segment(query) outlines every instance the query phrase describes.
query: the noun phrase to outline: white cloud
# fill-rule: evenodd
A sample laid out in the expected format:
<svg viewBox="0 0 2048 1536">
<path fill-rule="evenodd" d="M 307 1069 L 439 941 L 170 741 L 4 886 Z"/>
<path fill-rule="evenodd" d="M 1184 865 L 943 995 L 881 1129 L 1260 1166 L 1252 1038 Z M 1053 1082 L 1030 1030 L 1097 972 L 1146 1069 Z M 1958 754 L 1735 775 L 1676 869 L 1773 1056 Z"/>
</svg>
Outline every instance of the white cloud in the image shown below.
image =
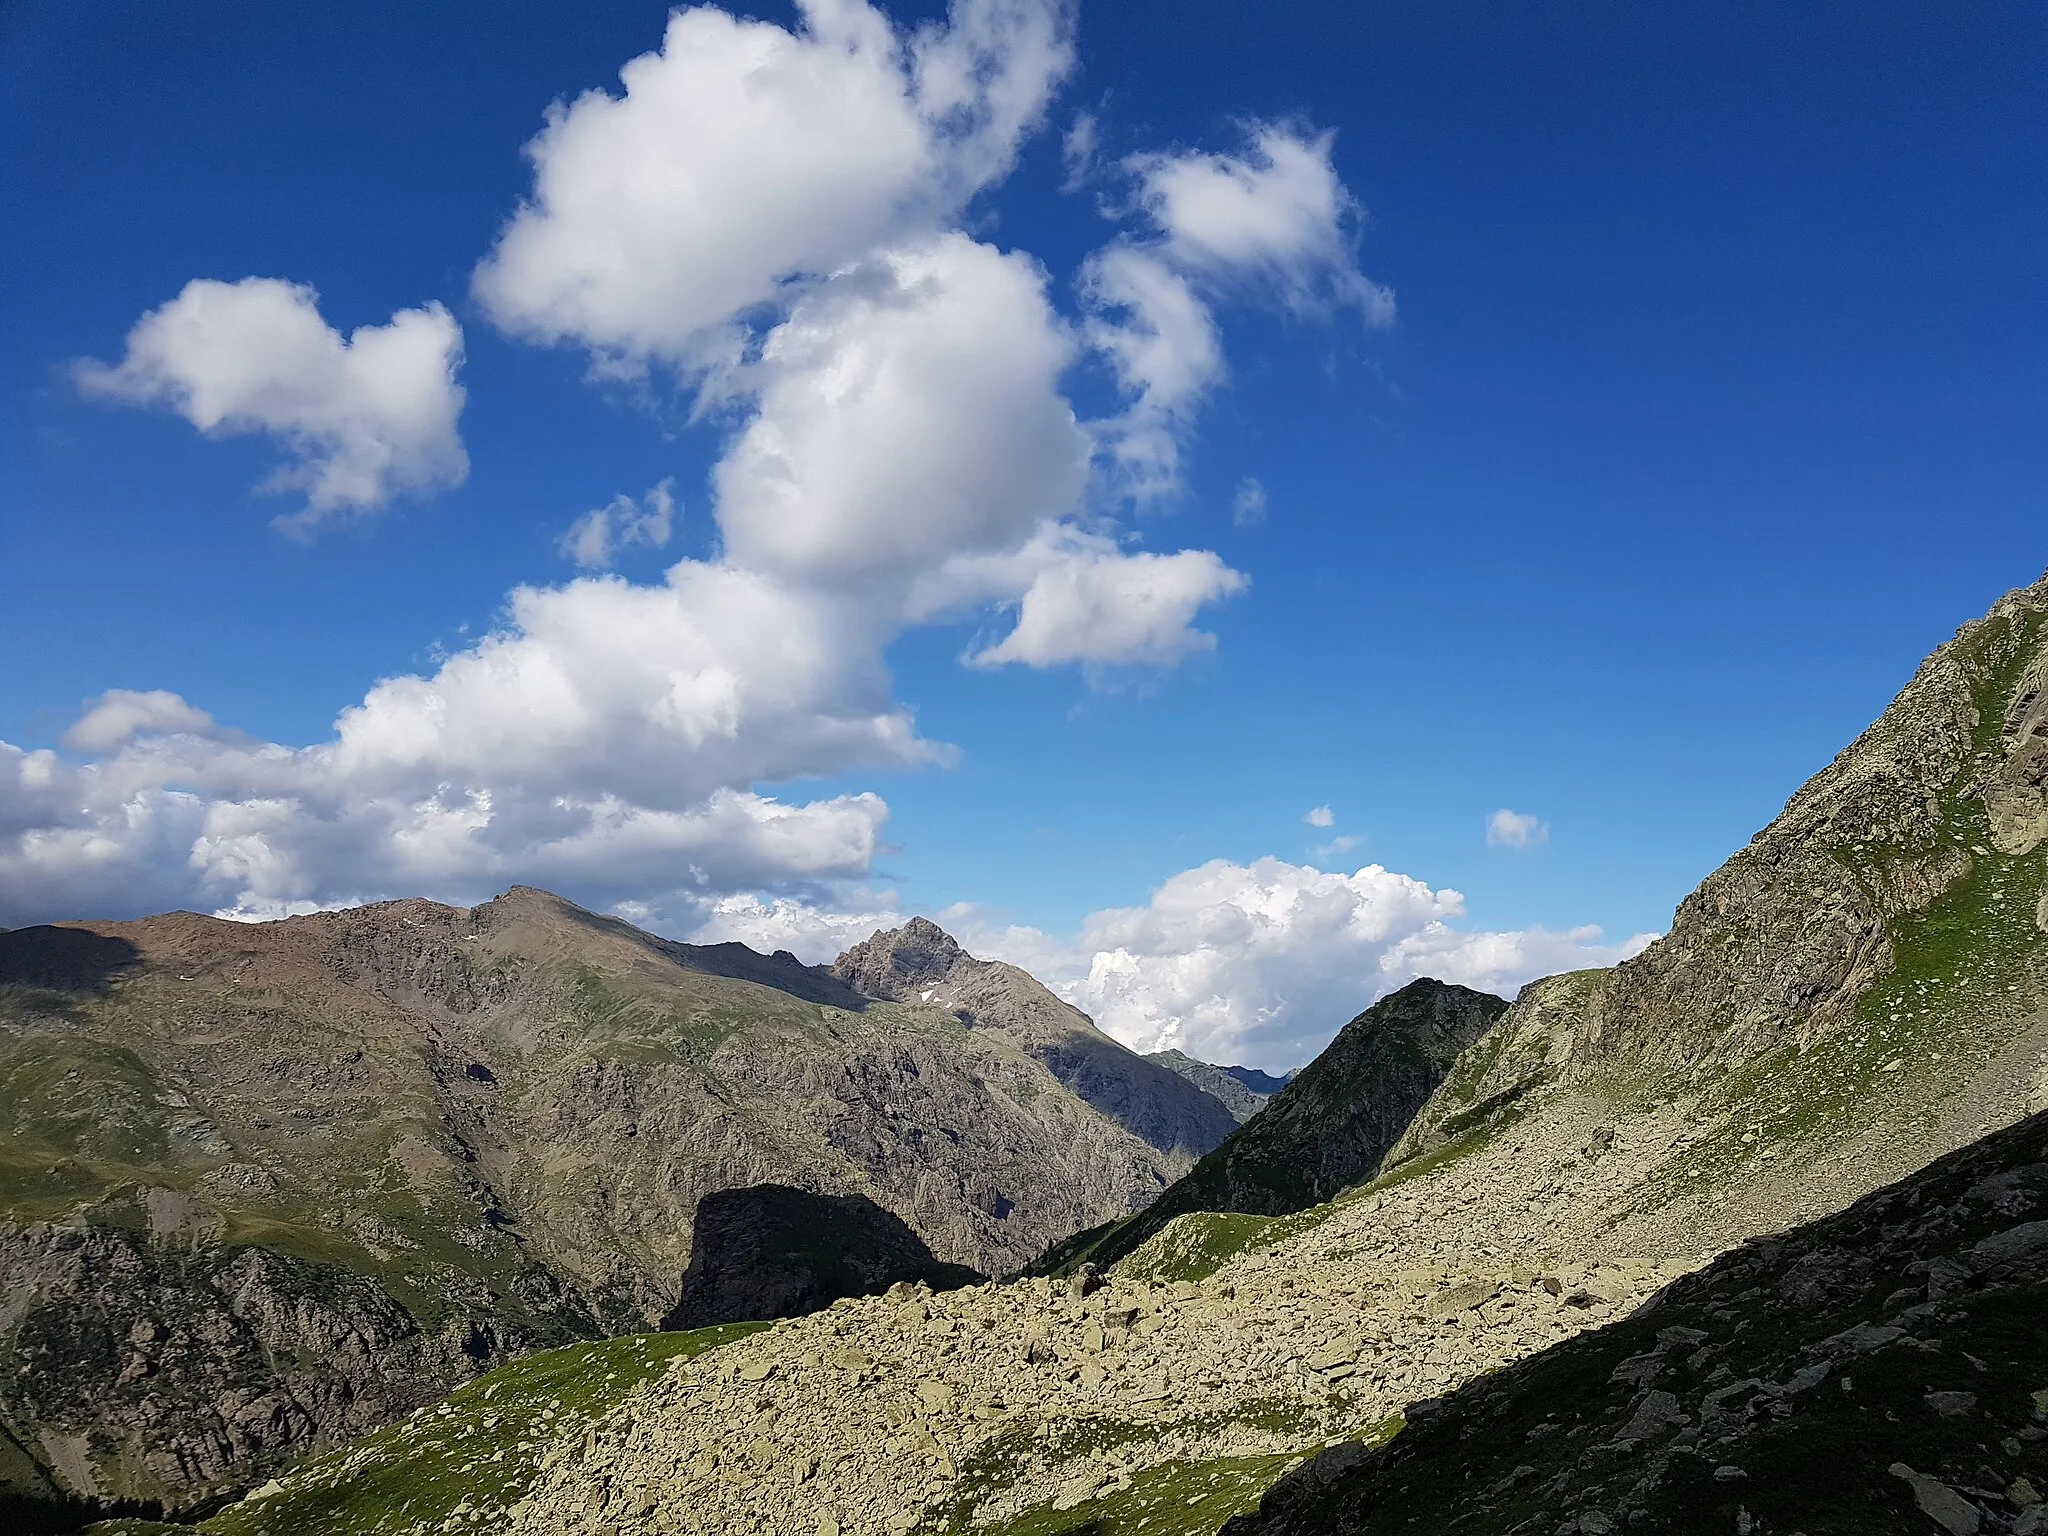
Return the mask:
<svg viewBox="0 0 2048 1536">
<path fill-rule="evenodd" d="M 1267 511 L 1267 495 L 1260 481 L 1255 478 L 1248 477 L 1240 481 L 1233 497 L 1232 510 L 1233 525 L 1240 529 L 1252 527 L 1264 521 Z"/>
<path fill-rule="evenodd" d="M 675 511 L 672 479 L 667 479 L 649 490 L 639 502 L 621 493 L 604 507 L 591 510 L 575 520 L 557 544 L 563 554 L 584 569 L 608 570 L 618 552 L 630 546 L 665 548 L 672 534 Z"/>
<path fill-rule="evenodd" d="M 1614 962 L 1645 947 L 1654 935 L 1640 935 L 1620 945 L 1603 944 L 1598 928 L 1477 933 L 1454 926 L 1464 909 L 1463 896 L 1372 865 L 1345 876 L 1266 857 L 1245 866 L 1220 859 L 1169 878 L 1144 906 L 1091 913 L 1062 961 L 1038 950 L 1038 971 L 1110 1033 L 1138 1050 L 1178 1047 L 1201 1059 L 1287 1068 L 1307 1060 L 1347 1021 L 1383 994 L 1424 975 L 1508 995 L 1537 976 Z"/>
<path fill-rule="evenodd" d="M 1488 817 L 1486 828 L 1486 844 L 1490 846 L 1525 849 L 1545 843 L 1549 837 L 1549 826 L 1531 814 L 1519 813 L 1503 807 Z"/>
<path fill-rule="evenodd" d="M 1045 299 L 1043 273 L 1029 260 L 952 233 L 894 250 L 812 291 L 766 339 L 760 363 L 745 376 L 758 410 L 716 469 L 717 513 L 731 561 L 813 584 L 905 583 L 951 557 L 1016 548 L 1044 521 L 1071 511 L 1085 483 L 1090 444 L 1057 386 L 1073 346 Z"/>
<path fill-rule="evenodd" d="M 1249 580 L 1208 551 L 1189 550 L 1172 554 L 1124 553 L 1102 538 L 1070 535 L 1037 548 L 1046 557 L 1018 600 L 1016 625 L 1005 639 L 969 655 L 970 664 L 983 667 L 1015 663 L 1041 668 L 1067 664 L 1167 666 L 1215 646 L 1214 636 L 1191 627 L 1195 614 L 1205 605 L 1244 590 Z"/>
<path fill-rule="evenodd" d="M 142 691 L 113 689 L 100 696 L 65 734 L 64 745 L 73 752 L 100 753 L 116 748 L 138 734 L 212 736 L 217 729 L 211 715 L 192 706 L 175 693 L 163 690 Z"/>
<path fill-rule="evenodd" d="M 651 587 L 604 576 L 512 593 L 506 626 L 426 674 L 385 679 L 337 720 L 333 739 L 302 750 L 224 735 L 177 695 L 118 692 L 101 699 L 74 728 L 67 745 L 102 755 L 87 763 L 5 748 L 0 783 L 0 922 L 190 905 L 270 909 L 400 894 L 482 895 L 514 879 L 556 884 L 586 900 L 613 901 L 682 891 L 697 896 L 865 874 L 888 812 L 873 794 L 791 806 L 749 788 L 873 764 L 909 767 L 949 760 L 949 749 L 919 738 L 909 714 L 891 701 L 875 620 L 856 603 L 831 600 L 728 565 L 684 560 Z"/>
<path fill-rule="evenodd" d="M 1159 500 L 1180 491 L 1179 446 L 1200 406 L 1225 373 L 1220 337 L 1212 313 L 1183 276 L 1152 252 L 1118 242 L 1093 255 L 1082 270 L 1080 291 L 1091 312 L 1084 331 L 1090 346 L 1108 360 L 1119 387 L 1130 402 L 1124 414 L 1100 426 L 1122 492 L 1136 502 Z"/>
<path fill-rule="evenodd" d="M 1308 825 L 1319 828 L 1327 828 L 1333 825 L 1335 818 L 1333 809 L 1328 805 L 1316 807 L 1307 812 L 1303 819 Z"/>
<path fill-rule="evenodd" d="M 1351 250 L 1362 209 L 1337 177 L 1331 161 L 1332 138 L 1271 124 L 1253 124 L 1243 156 L 1191 151 L 1128 156 L 1121 168 L 1136 183 L 1135 212 L 1152 226 L 1148 234 L 1123 234 L 1088 259 L 1079 275 L 1087 344 L 1107 361 L 1127 404 L 1122 414 L 1097 425 L 1120 493 L 1136 502 L 1158 501 L 1180 491 L 1179 453 L 1195 414 L 1227 374 L 1211 301 L 1225 296 L 1275 304 L 1304 315 L 1354 308 L 1369 326 L 1392 321 L 1393 296 L 1359 272 Z M 1234 518 L 1240 528 L 1257 521 L 1266 509 L 1263 488 L 1247 479 L 1235 497 Z"/>
<path fill-rule="evenodd" d="M 345 338 L 322 320 L 313 288 L 253 276 L 236 283 L 194 279 L 171 302 L 145 315 L 130 332 L 121 364 L 79 363 L 74 376 L 87 394 L 133 403 L 167 405 L 208 435 L 265 433 L 281 440 L 294 458 L 263 487 L 306 491 L 306 509 L 280 523 L 301 532 L 340 513 L 376 510 L 400 492 L 423 492 L 462 483 L 469 465 L 456 428 L 465 393 L 454 380 L 463 356 L 460 328 L 441 304 L 398 311 L 387 325 L 360 327 Z"/>
<path fill-rule="evenodd" d="M 1355 307 L 1368 324 L 1390 323 L 1394 310 L 1392 292 L 1366 278 L 1357 268 L 1350 246 L 1362 210 L 1338 178 L 1331 160 L 1332 134 L 1310 135 L 1279 124 L 1251 124 L 1243 155 L 1188 152 L 1134 156 L 1125 165 L 1138 181 L 1140 203 L 1162 234 L 1166 256 L 1185 269 L 1232 288 L 1250 282 L 1271 286 L 1291 307 L 1304 312 L 1333 305 Z"/>
<path fill-rule="evenodd" d="M 622 96 L 593 91 L 551 111 L 545 129 L 526 149 L 535 171 L 533 196 L 514 216 L 475 278 L 478 297 L 501 328 L 536 340 L 576 343 L 629 363 L 702 364 L 725 349 L 716 337 L 745 311 L 780 300 L 790 281 L 829 274 L 902 236 L 944 224 L 974 191 L 1008 169 L 1017 146 L 1072 63 L 1066 8 L 1041 0 L 957 0 L 947 26 L 930 26 L 907 40 L 864 0 L 801 0 L 797 32 L 702 5 L 672 13 L 660 51 L 636 57 L 621 70 Z"/>
<path fill-rule="evenodd" d="M 1062 158 L 1066 173 L 1061 191 L 1070 193 L 1078 190 L 1088 182 L 1096 171 L 1099 145 L 1099 121 L 1094 113 L 1083 111 L 1076 113 L 1061 140 Z"/>
</svg>

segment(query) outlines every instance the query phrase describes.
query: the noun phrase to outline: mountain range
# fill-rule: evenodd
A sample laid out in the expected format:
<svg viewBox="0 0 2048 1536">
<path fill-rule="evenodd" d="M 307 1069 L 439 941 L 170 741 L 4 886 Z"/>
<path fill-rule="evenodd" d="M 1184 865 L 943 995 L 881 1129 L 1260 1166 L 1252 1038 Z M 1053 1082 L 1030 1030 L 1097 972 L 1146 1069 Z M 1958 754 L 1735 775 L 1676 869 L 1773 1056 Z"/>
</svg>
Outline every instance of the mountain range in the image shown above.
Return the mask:
<svg viewBox="0 0 2048 1536">
<path fill-rule="evenodd" d="M 877 1286 L 942 1265 L 958 1273 L 1012 1271 L 1075 1229 L 1140 1208 L 1236 1126 L 1229 1110 L 1182 1078 L 1114 1043 L 1019 970 L 972 960 L 927 922 L 875 936 L 828 970 L 734 946 L 675 945 L 537 890 L 518 888 L 473 910 L 407 900 L 253 926 L 183 913 L 128 923 L 69 924 L 0 934 L 0 1330 L 0 1477 L 105 1496 L 184 1499 L 389 1422 L 495 1363 L 535 1348 L 711 1316 L 687 1287 L 706 1196 L 761 1187 L 826 1201 L 900 1262 L 875 1272 Z M 712 1289 L 752 1317 L 774 1284 L 744 1302 L 728 1277 Z"/>
</svg>

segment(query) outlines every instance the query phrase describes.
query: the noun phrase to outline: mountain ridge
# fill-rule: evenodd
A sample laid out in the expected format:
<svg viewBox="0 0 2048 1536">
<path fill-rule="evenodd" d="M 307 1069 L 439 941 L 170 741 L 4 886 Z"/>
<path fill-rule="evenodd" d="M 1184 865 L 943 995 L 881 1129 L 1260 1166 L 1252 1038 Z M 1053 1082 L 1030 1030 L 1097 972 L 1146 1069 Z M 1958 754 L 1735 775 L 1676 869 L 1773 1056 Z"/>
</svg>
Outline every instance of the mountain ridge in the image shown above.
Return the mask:
<svg viewBox="0 0 2048 1536">
<path fill-rule="evenodd" d="M 1014 1269 L 1062 1233 L 1144 1203 L 1194 1158 L 1147 1144 L 1079 1099 L 1002 1028 L 969 1029 L 949 1009 L 864 996 L 828 969 L 730 946 L 682 946 L 524 886 L 473 909 L 411 899 L 251 926 L 193 914 L 17 930 L 0 936 L 0 1272 L 16 1304 L 4 1314 L 12 1365 L 0 1374 L 0 1423 L 78 1491 L 185 1497 L 386 1421 L 496 1362 L 533 1348 L 648 1327 L 678 1309 L 697 1204 L 715 1190 L 783 1183 L 817 1195 L 866 1196 L 929 1243 L 938 1264 Z M 1055 1015 L 1062 1006 L 1005 972 L 999 1001 Z"/>
</svg>

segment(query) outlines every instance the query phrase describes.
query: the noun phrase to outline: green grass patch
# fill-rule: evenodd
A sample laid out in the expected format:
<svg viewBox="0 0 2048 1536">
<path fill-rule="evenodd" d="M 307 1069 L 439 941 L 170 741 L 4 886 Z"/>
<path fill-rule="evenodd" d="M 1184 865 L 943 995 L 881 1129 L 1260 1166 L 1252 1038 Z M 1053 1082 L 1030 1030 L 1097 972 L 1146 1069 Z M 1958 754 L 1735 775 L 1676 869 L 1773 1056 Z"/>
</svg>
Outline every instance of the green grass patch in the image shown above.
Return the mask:
<svg viewBox="0 0 2048 1536">
<path fill-rule="evenodd" d="M 1069 1536 L 1213 1536 L 1227 1519 L 1252 1509 L 1275 1480 L 1323 1446 L 1318 1442 L 1268 1454 L 1161 1463 L 1125 1474 L 1128 1483 L 1075 1502 L 1057 1499 L 988 1525 L 974 1523 L 979 1500 L 972 1497 L 954 1506 L 942 1520 L 919 1527 L 931 1536 Z M 1113 1468 L 1118 1449 L 1149 1436 L 1149 1427 L 1112 1422 L 1051 1429 L 1046 1449 L 1063 1458 L 1100 1450 Z M 1276 1402 L 1244 1416 L 1217 1419 L 1212 1427 L 1219 1431 L 1243 1423 L 1276 1434 L 1306 1433 L 1306 1423 L 1298 1406 Z M 1008 1462 L 999 1458 L 985 1466 L 963 1468 L 964 1486 L 986 1485 L 990 1473 L 1007 1470 Z M 1361 1438 L 1374 1448 L 1387 1442 L 1402 1428 L 1397 1417 L 1375 1426 Z"/>
<path fill-rule="evenodd" d="M 504 1512 L 531 1489 L 538 1454 L 546 1445 L 598 1417 L 679 1358 L 691 1358 L 770 1326 L 763 1323 L 741 1323 L 684 1332 L 633 1335 L 537 1353 L 483 1375 L 431 1408 L 303 1466 L 285 1477 L 268 1497 L 243 1499 L 197 1527 L 216 1536 L 395 1536 L 418 1527 L 485 1532 L 502 1526 Z"/>
</svg>

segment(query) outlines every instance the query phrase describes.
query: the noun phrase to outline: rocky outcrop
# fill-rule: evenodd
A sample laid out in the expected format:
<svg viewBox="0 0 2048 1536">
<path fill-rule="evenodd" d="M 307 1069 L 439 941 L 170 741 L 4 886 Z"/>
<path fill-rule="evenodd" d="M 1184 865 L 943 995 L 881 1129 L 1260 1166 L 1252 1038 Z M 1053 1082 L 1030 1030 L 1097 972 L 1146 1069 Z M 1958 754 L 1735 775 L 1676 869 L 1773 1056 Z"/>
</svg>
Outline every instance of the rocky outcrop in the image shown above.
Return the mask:
<svg viewBox="0 0 2048 1536">
<path fill-rule="evenodd" d="M 1304 1210 L 1373 1175 L 1464 1053 L 1509 1009 L 1506 999 L 1425 978 L 1392 993 L 1355 1018 L 1253 1118 L 1140 1213 L 1104 1230 L 1061 1245 L 1039 1262 L 1038 1269 L 1061 1269 L 1083 1257 L 1106 1265 L 1138 1249 L 1176 1217 L 1197 1211 L 1273 1215 Z"/>
<path fill-rule="evenodd" d="M 260 1248 L 165 1249 L 119 1229 L 39 1223 L 0 1232 L 0 1295 L 4 1295 L 12 1344 L 0 1382 L 0 1415 L 9 1433 L 74 1493 L 110 1498 L 143 1490 L 185 1491 L 235 1479 L 244 1470 L 351 1438 L 434 1399 L 496 1358 L 595 1332 L 593 1319 L 544 1275 L 527 1276 L 526 1293 L 541 1304 L 516 1319 L 483 1304 L 418 1315 L 373 1280 L 351 1271 Z"/>
<path fill-rule="evenodd" d="M 2048 1116 L 2038 1114 L 1812 1226 L 1748 1244 L 1665 1289 L 1625 1321 L 1585 1334 L 1411 1412 L 1409 1428 L 1381 1450 L 1350 1444 L 1325 1452 L 1277 1483 L 1256 1512 L 1230 1521 L 1224 1536 L 1371 1536 L 1426 1527 L 1501 1536 L 1511 1531 L 1948 1531 L 1956 1536 L 2048 1530 L 2048 1341 L 2036 1325 L 2048 1302 Z"/>
<path fill-rule="evenodd" d="M 527 888 L 469 910 L 410 900 L 253 926 L 179 913 L 134 923 L 68 925 L 0 934 L 0 1260 L 9 1267 L 0 1337 L 17 1359 L 66 1361 L 63 1371 L 0 1375 L 0 1420 L 67 1486 L 182 1500 L 360 1430 L 534 1344 L 649 1327 L 677 1310 L 699 1203 L 718 1191 L 777 1183 L 865 1201 L 903 1223 L 940 1263 L 986 1272 L 1016 1269 L 1064 1233 L 1136 1210 L 1190 1164 L 1103 1117 L 1002 1029 L 968 1027 L 950 1008 L 864 997 L 829 971 L 731 946 L 679 946 Z M 270 1314 L 339 1305 L 335 1349 L 281 1333 L 275 1349 L 223 1307 L 220 1276 L 259 1267 Z M 124 1286 L 221 1337 L 221 1365 L 199 1344 L 145 1357 L 132 1378 Z M 69 1270 L 50 1256 L 75 1239 L 102 1258 Z"/>
<path fill-rule="evenodd" d="M 1146 1054 L 1145 1059 L 1164 1067 L 1189 1081 L 1224 1105 L 1240 1126 L 1261 1108 L 1277 1087 L 1263 1091 L 1252 1089 L 1239 1074 L 1249 1073 L 1250 1069 L 1221 1067 L 1191 1058 L 1175 1048 Z M 1265 1074 L 1252 1074 L 1256 1078 L 1264 1078 Z"/>
<path fill-rule="evenodd" d="M 662 1324 L 667 1329 L 691 1329 L 726 1323 L 793 1317 L 822 1309 L 842 1297 L 877 1294 L 898 1283 L 920 1283 L 938 1291 L 981 1282 L 986 1277 L 966 1267 L 941 1263 L 902 1220 L 863 1196 L 818 1194 L 777 1184 L 715 1192 L 698 1203 L 692 1236 L 690 1265 L 683 1278 L 679 1305 Z"/>
<path fill-rule="evenodd" d="M 867 996 L 948 1009 L 975 1031 L 1001 1034 L 1045 1067 L 1061 1084 L 1096 1110 L 1159 1151 L 1191 1160 L 1217 1146 L 1237 1123 L 1221 1102 L 1174 1072 L 1131 1051 L 1097 1029 L 1094 1023 L 1016 966 L 973 958 L 929 919 L 914 918 L 902 928 L 877 933 L 839 957 L 833 975 Z"/>
</svg>

